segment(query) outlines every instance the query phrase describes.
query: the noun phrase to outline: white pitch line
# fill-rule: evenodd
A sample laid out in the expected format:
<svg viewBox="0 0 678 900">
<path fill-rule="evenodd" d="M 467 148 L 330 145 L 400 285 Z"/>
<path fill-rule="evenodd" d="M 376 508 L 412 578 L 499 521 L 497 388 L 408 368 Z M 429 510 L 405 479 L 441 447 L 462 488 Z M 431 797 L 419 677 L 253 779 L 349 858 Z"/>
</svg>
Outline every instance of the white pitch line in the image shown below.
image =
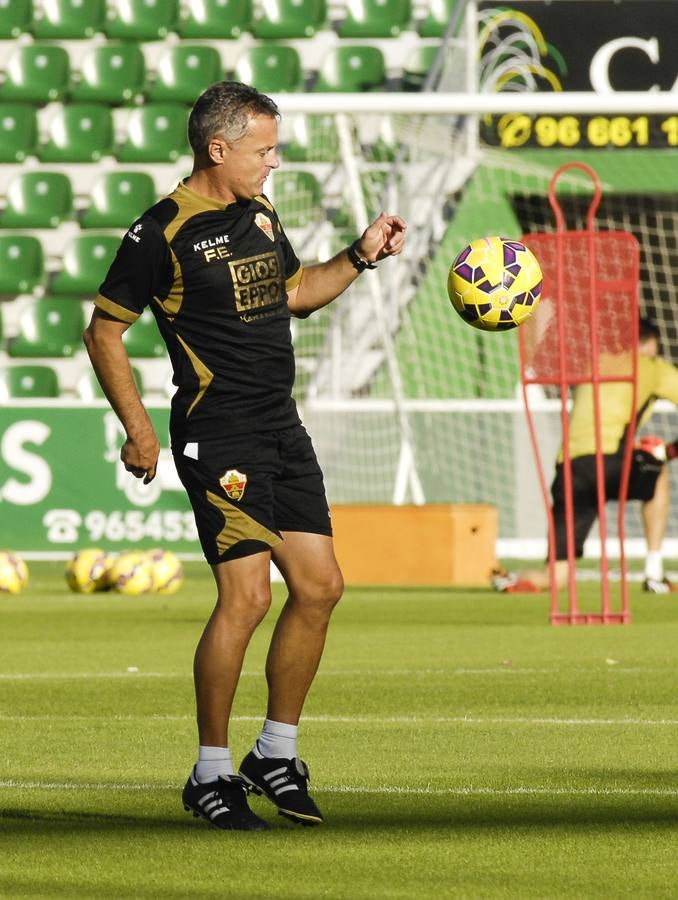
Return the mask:
<svg viewBox="0 0 678 900">
<path fill-rule="evenodd" d="M 511 717 L 435 716 L 408 715 L 390 716 L 308 715 L 303 717 L 303 722 L 313 724 L 386 725 L 393 724 L 416 725 L 510 725 L 521 725 L 529 727 L 554 726 L 576 727 L 580 726 L 607 727 L 678 727 L 678 719 L 608 718 Z M 114 715 L 108 716 L 58 715 L 22 715 L 0 714 L 0 722 L 17 722 L 50 721 L 63 723 L 74 722 L 159 722 L 194 721 L 196 716 L 189 714 Z M 261 722 L 262 715 L 238 715 L 230 717 L 232 722 Z"/>
<path fill-rule="evenodd" d="M 490 797 L 513 796 L 594 796 L 627 796 L 678 797 L 678 788 L 642 788 L 590 787 L 581 788 L 569 787 L 542 787 L 521 785 L 503 788 L 465 786 L 436 788 L 430 787 L 338 785 L 320 785 L 315 788 L 316 793 L 409 796 L 486 796 Z M 121 792 L 148 792 L 177 791 L 179 783 L 125 783 L 107 782 L 91 783 L 0 780 L 0 789 L 19 790 L 79 791 L 90 790 Z"/>
<path fill-rule="evenodd" d="M 672 667 L 625 667 L 616 663 L 610 663 L 596 668 L 525 668 L 505 666 L 493 668 L 419 669 L 357 669 L 321 670 L 320 677 L 373 677 L 458 676 L 476 675 L 481 676 L 507 675 L 511 676 L 528 675 L 539 675 L 582 674 L 593 675 L 606 673 L 623 674 L 631 674 L 657 672 L 675 672 Z M 124 670 L 105 672 L 32 672 L 0 673 L 0 681 L 59 680 L 92 680 L 148 678 L 153 679 L 192 679 L 192 671 L 174 672 L 136 671 L 131 667 L 128 671 Z M 242 671 L 242 677 L 263 677 L 263 671 Z"/>
</svg>

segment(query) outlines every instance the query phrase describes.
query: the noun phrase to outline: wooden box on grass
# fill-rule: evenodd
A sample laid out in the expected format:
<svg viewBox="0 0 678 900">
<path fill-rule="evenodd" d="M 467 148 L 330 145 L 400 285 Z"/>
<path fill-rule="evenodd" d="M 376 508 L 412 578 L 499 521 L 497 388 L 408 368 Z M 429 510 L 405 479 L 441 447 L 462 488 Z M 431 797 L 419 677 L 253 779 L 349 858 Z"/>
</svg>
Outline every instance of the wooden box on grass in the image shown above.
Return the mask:
<svg viewBox="0 0 678 900">
<path fill-rule="evenodd" d="M 332 506 L 332 517 L 336 555 L 347 584 L 432 585 L 489 585 L 490 572 L 496 562 L 497 508 L 487 504 L 436 504 L 395 506 L 351 504 Z"/>
</svg>

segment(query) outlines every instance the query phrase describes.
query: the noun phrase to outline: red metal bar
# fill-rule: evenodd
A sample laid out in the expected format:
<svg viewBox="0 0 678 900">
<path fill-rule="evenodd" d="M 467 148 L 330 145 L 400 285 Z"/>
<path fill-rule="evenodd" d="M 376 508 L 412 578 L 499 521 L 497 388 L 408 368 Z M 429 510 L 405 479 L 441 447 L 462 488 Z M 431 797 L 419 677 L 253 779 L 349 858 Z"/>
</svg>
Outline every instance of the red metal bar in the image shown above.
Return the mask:
<svg viewBox="0 0 678 900">
<path fill-rule="evenodd" d="M 637 293 L 639 261 L 638 245 L 633 236 L 625 232 L 609 232 L 609 238 L 624 247 L 628 240 L 630 254 L 618 279 L 606 267 L 604 253 L 599 260 L 601 233 L 595 232 L 595 215 L 601 199 L 601 187 L 595 171 L 583 163 L 573 162 L 560 167 L 551 178 L 548 193 L 556 224 L 556 234 L 523 236 L 526 243 L 533 239 L 535 252 L 542 248 L 551 261 L 551 276 L 555 257 L 555 276 L 552 280 L 550 295 L 555 298 L 555 308 L 550 307 L 556 329 L 558 354 L 557 371 L 538 357 L 541 338 L 535 344 L 537 355 L 529 361 L 536 364 L 536 374 L 530 374 L 527 363 L 524 335 L 526 330 L 519 332 L 519 338 L 523 392 L 529 432 L 535 455 L 540 486 L 547 511 L 549 535 L 549 567 L 551 586 L 551 623 L 559 624 L 627 623 L 630 619 L 626 565 L 624 517 L 636 423 L 638 314 Z M 601 613 L 582 613 L 579 608 L 576 585 L 576 565 L 574 535 L 574 512 L 568 403 L 570 387 L 581 384 L 592 385 L 597 500 L 601 546 Z M 566 279 L 565 243 L 574 232 L 567 232 L 562 210 L 556 195 L 556 184 L 560 176 L 569 169 L 579 169 L 589 176 L 593 184 L 593 196 L 587 212 L 585 234 L 587 262 L 588 298 L 585 314 L 590 334 L 589 364 L 584 366 L 585 358 L 575 355 L 571 367 L 568 358 L 568 299 Z M 536 432 L 528 401 L 527 388 L 531 384 L 548 384 L 558 387 L 561 401 L 563 480 L 568 568 L 568 611 L 560 611 L 555 580 L 555 523 L 541 460 Z M 602 440 L 600 387 L 603 383 L 631 382 L 632 388 L 632 407 L 624 445 L 619 495 L 619 528 L 621 583 L 621 604 L 619 613 L 611 610 L 607 542 L 605 464 Z M 601 347 L 598 326 L 607 324 L 607 319 L 599 320 L 599 297 L 608 297 L 618 293 L 628 302 L 626 309 L 631 321 L 630 375 L 602 375 L 601 370 Z M 606 353 L 616 353 L 617 342 L 613 340 L 611 352 L 609 332 L 606 338 Z M 554 356 L 555 347 L 546 341 L 545 345 Z M 572 266 L 572 246 L 570 242 L 568 260 Z M 630 275 L 626 264 L 633 263 Z"/>
</svg>

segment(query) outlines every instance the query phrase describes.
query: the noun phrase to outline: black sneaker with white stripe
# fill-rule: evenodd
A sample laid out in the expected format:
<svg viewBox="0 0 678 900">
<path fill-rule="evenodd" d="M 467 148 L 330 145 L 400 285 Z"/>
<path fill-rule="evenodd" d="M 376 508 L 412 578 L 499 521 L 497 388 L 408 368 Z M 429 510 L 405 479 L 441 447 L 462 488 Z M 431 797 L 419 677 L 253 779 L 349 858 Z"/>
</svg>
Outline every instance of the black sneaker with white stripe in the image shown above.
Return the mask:
<svg viewBox="0 0 678 900">
<path fill-rule="evenodd" d="M 309 772 L 307 765 L 301 759 L 271 758 L 262 757 L 256 747 L 243 759 L 239 773 L 255 794 L 263 794 L 277 806 L 279 814 L 296 823 L 312 827 L 323 822 L 323 816 L 308 792 Z"/>
<path fill-rule="evenodd" d="M 183 790 L 182 797 L 185 810 L 193 813 L 193 817 L 202 817 L 216 827 L 225 830 L 261 830 L 268 829 L 269 825 L 250 810 L 247 801 L 248 787 L 242 778 L 235 776 L 220 777 L 215 781 L 202 783 L 197 781 L 194 768 Z"/>
</svg>

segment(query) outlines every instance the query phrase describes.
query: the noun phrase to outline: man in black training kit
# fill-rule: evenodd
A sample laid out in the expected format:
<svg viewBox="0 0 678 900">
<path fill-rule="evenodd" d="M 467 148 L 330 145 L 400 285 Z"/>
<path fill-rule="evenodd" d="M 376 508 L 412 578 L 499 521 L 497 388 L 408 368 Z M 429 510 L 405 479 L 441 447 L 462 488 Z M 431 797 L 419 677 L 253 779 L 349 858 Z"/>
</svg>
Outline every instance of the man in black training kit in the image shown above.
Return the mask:
<svg viewBox="0 0 678 900">
<path fill-rule="evenodd" d="M 160 444 L 135 386 L 121 336 L 148 305 L 153 311 L 172 363 L 176 388 L 171 407 L 170 430 L 173 458 L 194 510 L 200 542 L 217 584 L 217 603 L 197 646 L 194 667 L 200 755 L 183 791 L 184 807 L 222 829 L 258 830 L 269 826 L 248 808 L 247 791 L 265 794 L 290 820 L 312 826 L 324 817 L 308 793 L 309 770 L 297 754 L 297 729 L 302 707 L 320 660 L 331 613 L 344 588 L 335 556 L 322 474 L 291 394 L 295 374 L 289 316 L 305 317 L 334 300 L 368 267 L 403 250 L 406 225 L 400 217 L 382 213 L 351 246 L 324 263 L 303 268 L 290 245 L 273 206 L 262 193 L 266 177 L 277 167 L 278 109 L 271 99 L 245 84 L 220 81 L 197 99 L 189 118 L 189 140 L 195 156 L 191 175 L 132 224 L 100 289 L 84 340 L 96 374 L 127 435 L 120 456 L 130 474 L 149 482 L 155 475 Z M 228 740 L 228 722 L 246 648 L 271 603 L 270 558 L 282 573 L 289 595 L 274 629 L 266 664 L 268 707 L 263 729 L 235 775 Z"/>
</svg>

